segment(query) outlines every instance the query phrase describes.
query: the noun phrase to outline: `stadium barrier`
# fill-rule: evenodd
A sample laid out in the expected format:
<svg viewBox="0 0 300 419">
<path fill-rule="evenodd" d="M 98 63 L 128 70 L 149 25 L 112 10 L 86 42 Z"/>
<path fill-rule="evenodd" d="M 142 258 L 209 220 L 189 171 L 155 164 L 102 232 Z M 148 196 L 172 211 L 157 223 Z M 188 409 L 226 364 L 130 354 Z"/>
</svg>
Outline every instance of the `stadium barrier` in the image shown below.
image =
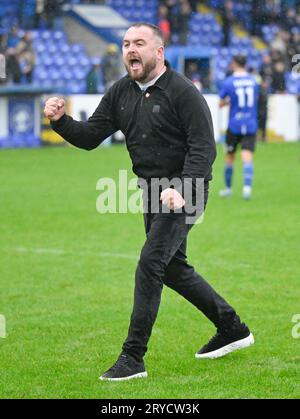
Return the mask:
<svg viewBox="0 0 300 419">
<path fill-rule="evenodd" d="M 56 95 L 38 91 L 17 92 L 13 91 L 4 93 L 0 93 L 0 148 L 31 147 L 39 147 L 43 145 L 54 144 L 54 145 L 65 144 L 64 140 L 51 129 L 49 122 L 43 115 L 43 109 L 45 101 L 49 96 Z M 295 95 L 270 95 L 269 99 L 268 108 L 267 137 L 268 141 L 280 142 L 281 141 L 293 142 L 298 141 L 300 137 L 299 128 L 299 114 L 300 116 L 299 104 Z M 71 95 L 65 97 L 67 104 L 67 112 L 78 120 L 86 120 L 94 111 L 98 105 L 102 95 Z M 229 108 L 218 109 L 219 99 L 217 95 L 204 95 L 207 101 L 211 111 L 213 120 L 215 137 L 217 142 L 222 142 L 227 127 Z M 112 139 L 108 139 L 103 145 L 109 145 L 113 142 L 121 142 L 125 138 L 119 133 Z"/>
</svg>

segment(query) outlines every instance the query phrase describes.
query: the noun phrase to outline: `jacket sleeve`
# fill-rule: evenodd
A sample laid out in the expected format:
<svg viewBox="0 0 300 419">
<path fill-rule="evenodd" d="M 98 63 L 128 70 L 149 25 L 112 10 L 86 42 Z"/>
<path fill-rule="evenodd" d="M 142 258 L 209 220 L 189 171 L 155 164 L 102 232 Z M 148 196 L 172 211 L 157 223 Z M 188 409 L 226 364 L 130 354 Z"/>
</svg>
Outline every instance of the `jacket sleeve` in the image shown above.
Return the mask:
<svg viewBox="0 0 300 419">
<path fill-rule="evenodd" d="M 210 110 L 203 96 L 198 92 L 194 86 L 190 86 L 181 94 L 177 101 L 177 111 L 181 123 L 185 132 L 187 141 L 187 152 L 182 173 L 182 178 L 189 178 L 194 179 L 198 178 L 211 179 L 212 165 L 216 157 L 216 146 L 214 136 L 213 125 Z"/>
<path fill-rule="evenodd" d="M 91 117 L 85 122 L 77 121 L 65 114 L 57 121 L 52 121 L 51 124 L 53 130 L 63 137 L 66 141 L 79 148 L 90 150 L 95 148 L 107 138 L 119 129 L 114 120 L 112 109 L 112 92 L 110 89 L 103 97 L 100 103 Z"/>
</svg>

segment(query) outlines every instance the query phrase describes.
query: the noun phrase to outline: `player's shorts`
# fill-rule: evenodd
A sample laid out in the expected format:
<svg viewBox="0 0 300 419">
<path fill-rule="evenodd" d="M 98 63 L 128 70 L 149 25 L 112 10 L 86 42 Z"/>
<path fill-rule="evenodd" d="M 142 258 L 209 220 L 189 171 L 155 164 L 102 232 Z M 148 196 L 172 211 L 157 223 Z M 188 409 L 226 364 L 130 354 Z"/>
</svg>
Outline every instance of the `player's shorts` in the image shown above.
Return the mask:
<svg viewBox="0 0 300 419">
<path fill-rule="evenodd" d="M 226 152 L 230 154 L 231 154 L 235 153 L 238 145 L 241 144 L 241 149 L 243 150 L 247 150 L 253 152 L 255 151 L 256 138 L 256 134 L 250 135 L 235 134 L 228 130 L 227 131 L 225 145 L 226 143 Z"/>
</svg>

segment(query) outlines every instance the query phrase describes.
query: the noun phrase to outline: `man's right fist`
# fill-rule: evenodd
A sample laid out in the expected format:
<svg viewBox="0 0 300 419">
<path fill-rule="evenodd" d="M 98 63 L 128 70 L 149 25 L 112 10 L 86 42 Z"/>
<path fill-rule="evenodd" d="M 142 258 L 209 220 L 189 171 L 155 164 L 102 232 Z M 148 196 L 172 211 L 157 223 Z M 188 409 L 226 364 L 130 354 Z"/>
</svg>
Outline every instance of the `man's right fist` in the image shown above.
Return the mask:
<svg viewBox="0 0 300 419">
<path fill-rule="evenodd" d="M 65 113 L 65 103 L 64 99 L 55 97 L 52 97 L 47 100 L 45 104 L 44 113 L 47 118 L 51 121 L 56 121 L 60 119 Z"/>
</svg>

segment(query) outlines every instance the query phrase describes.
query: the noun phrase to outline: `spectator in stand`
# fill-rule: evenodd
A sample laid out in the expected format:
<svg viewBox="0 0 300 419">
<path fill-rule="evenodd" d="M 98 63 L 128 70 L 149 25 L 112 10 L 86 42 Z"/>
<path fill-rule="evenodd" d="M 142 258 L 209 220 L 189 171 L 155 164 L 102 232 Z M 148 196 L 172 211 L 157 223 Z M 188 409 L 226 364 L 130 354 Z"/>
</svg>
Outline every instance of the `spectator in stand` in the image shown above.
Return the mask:
<svg viewBox="0 0 300 419">
<path fill-rule="evenodd" d="M 20 30 L 18 26 L 17 25 L 13 25 L 10 32 L 8 33 L 7 38 L 7 43 L 6 47 L 9 48 L 15 48 L 19 43 L 21 39 L 20 34 Z"/>
<path fill-rule="evenodd" d="M 23 37 L 19 44 L 17 45 L 16 49 L 16 53 L 18 60 L 21 72 L 28 84 L 32 82 L 32 78 L 33 72 L 35 65 L 35 54 L 32 45 L 32 36 L 30 32 L 26 32 Z"/>
<path fill-rule="evenodd" d="M 21 75 L 22 77 L 20 66 L 17 57 L 15 48 L 9 47 L 11 48 L 7 48 L 5 53 L 6 63 L 7 82 L 12 82 L 16 84 L 22 83 L 21 82 Z"/>
<path fill-rule="evenodd" d="M 294 57 L 298 54 L 300 54 L 300 31 L 299 33 L 295 33 L 291 35 L 290 41 L 287 47 L 288 65 L 290 72 L 296 63 L 296 62 Z"/>
<path fill-rule="evenodd" d="M 100 59 L 94 59 L 93 62 L 92 66 L 86 77 L 86 93 L 89 94 L 95 94 L 102 93 L 103 89 L 104 82 L 102 73 Z"/>
<path fill-rule="evenodd" d="M 15 24 L 11 29 L 7 36 L 7 39 L 5 47 L 6 68 L 7 78 L 6 82 L 12 82 L 18 85 L 21 81 L 21 71 L 17 55 L 16 48 L 19 43 L 21 39 L 19 33 L 19 29 Z"/>
<path fill-rule="evenodd" d="M 269 87 L 266 81 L 262 80 L 260 86 L 259 96 L 258 103 L 258 139 L 262 142 L 266 142 L 266 129 L 267 125 L 268 105 L 268 93 Z"/>
<path fill-rule="evenodd" d="M 122 68 L 121 59 L 118 47 L 116 44 L 108 44 L 106 55 L 103 58 L 102 64 L 102 68 L 104 77 L 105 85 L 107 91 L 115 82 L 121 78 L 122 74 Z"/>
<path fill-rule="evenodd" d="M 214 74 L 211 68 L 210 68 L 207 73 L 203 76 L 202 77 L 202 94 L 207 94 L 212 93 L 216 94 L 218 93 L 218 89 L 214 75 Z"/>
<path fill-rule="evenodd" d="M 187 43 L 187 39 L 189 31 L 189 24 L 192 12 L 192 10 L 188 0 L 180 0 L 179 13 L 177 17 L 178 28 L 179 42 L 180 45 L 186 45 Z"/>
<path fill-rule="evenodd" d="M 259 86 L 258 107 L 257 109 L 258 113 L 258 137 L 257 137 L 260 141 L 265 142 L 266 140 L 266 132 L 267 114 L 267 110 L 268 94 L 269 86 L 267 81 L 262 78 L 261 73 L 258 72 L 256 68 L 249 68 L 248 72 L 254 77 L 256 81 Z M 272 66 L 271 71 L 273 72 Z"/>
<path fill-rule="evenodd" d="M 262 12 L 261 8 L 262 4 L 262 0 L 254 0 L 252 1 L 251 18 L 251 35 L 254 36 L 259 36 L 261 33 L 261 26 L 264 22 L 262 20 Z"/>
<path fill-rule="evenodd" d="M 272 49 L 278 51 L 283 59 L 286 60 L 287 54 L 287 44 L 289 40 L 290 36 L 288 32 L 282 29 L 280 29 L 273 40 L 272 41 L 270 45 Z"/>
<path fill-rule="evenodd" d="M 260 73 L 257 69 L 253 67 L 249 67 L 248 72 L 250 74 L 255 78 L 257 84 L 260 85 L 262 81 L 262 78 Z"/>
<path fill-rule="evenodd" d="M 178 24 L 177 20 L 178 14 L 178 7 L 177 0 L 165 0 L 161 3 L 168 9 L 167 18 L 170 23 L 170 28 L 171 34 L 179 32 L 178 31 Z"/>
<path fill-rule="evenodd" d="M 284 93 L 286 92 L 285 71 L 285 65 L 283 61 L 279 61 L 274 64 L 274 68 L 272 78 L 272 85 L 271 85 L 273 93 L 278 94 Z"/>
<path fill-rule="evenodd" d="M 197 12 L 198 0 L 189 0 L 190 6 L 192 10 L 192 12 Z"/>
<path fill-rule="evenodd" d="M 200 74 L 198 66 L 196 62 L 192 61 L 187 64 L 185 72 L 185 76 L 190 79 L 199 91 L 200 92 L 202 91 L 201 74 Z"/>
<path fill-rule="evenodd" d="M 265 0 L 262 4 L 262 12 L 263 20 L 265 24 L 277 23 L 279 21 L 280 17 L 281 10 L 281 6 L 280 2 L 273 0 Z"/>
<path fill-rule="evenodd" d="M 233 2 L 230 0 L 226 0 L 222 9 L 221 10 L 221 14 L 223 25 L 222 23 L 223 33 L 223 46 L 228 47 L 230 42 L 230 39 L 231 29 L 235 19 L 233 11 Z"/>
<path fill-rule="evenodd" d="M 36 4 L 34 22 L 34 27 L 36 28 L 40 28 L 41 24 L 45 17 L 45 0 L 36 0 Z"/>
<path fill-rule="evenodd" d="M 286 13 L 287 14 L 283 15 L 283 19 L 282 24 L 286 31 L 291 31 L 292 28 L 296 26 L 296 10 L 291 8 L 289 8 Z"/>
<path fill-rule="evenodd" d="M 7 39 L 5 35 L 5 33 L 0 33 L 0 85 L 5 83 L 6 81 L 6 60 L 5 56 L 6 44 Z"/>
<path fill-rule="evenodd" d="M 280 51 L 276 49 L 272 48 L 270 50 L 272 64 L 274 67 L 274 64 L 280 61 L 283 61 L 283 57 Z"/>
<path fill-rule="evenodd" d="M 169 43 L 171 35 L 171 28 L 170 23 L 168 19 L 168 10 L 166 6 L 162 4 L 159 6 L 158 13 L 158 25 L 163 35 L 163 37 L 165 45 Z"/>
<path fill-rule="evenodd" d="M 19 19 L 20 25 L 24 30 L 28 30 L 32 28 L 33 28 L 35 19 L 35 3 L 27 0 L 19 0 Z"/>
<path fill-rule="evenodd" d="M 7 36 L 5 32 L 0 32 L 0 53 L 3 54 L 4 54 L 5 50 L 6 50 L 7 40 Z"/>
<path fill-rule="evenodd" d="M 47 28 L 52 30 L 55 26 L 55 21 L 56 19 L 61 17 L 63 13 L 62 11 L 62 7 L 64 3 L 64 0 L 44 0 L 44 5 L 45 17 L 47 24 Z"/>
</svg>

